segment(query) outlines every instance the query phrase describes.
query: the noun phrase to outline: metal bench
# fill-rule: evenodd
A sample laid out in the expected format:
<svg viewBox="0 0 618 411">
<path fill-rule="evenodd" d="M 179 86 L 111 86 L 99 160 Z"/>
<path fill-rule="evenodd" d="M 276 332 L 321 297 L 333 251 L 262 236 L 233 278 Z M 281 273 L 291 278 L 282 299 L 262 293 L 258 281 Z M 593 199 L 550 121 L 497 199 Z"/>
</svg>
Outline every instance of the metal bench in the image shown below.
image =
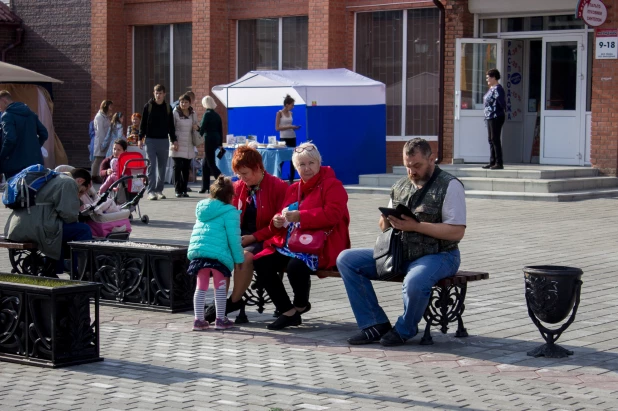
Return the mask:
<svg viewBox="0 0 618 411">
<path fill-rule="evenodd" d="M 44 268 L 44 260 L 42 254 L 39 252 L 38 247 L 35 243 L 25 242 L 17 242 L 8 240 L 2 235 L 0 235 L 0 248 L 8 249 L 9 258 L 12 268 L 11 273 L 34 275 L 36 276 L 41 274 Z"/>
</svg>

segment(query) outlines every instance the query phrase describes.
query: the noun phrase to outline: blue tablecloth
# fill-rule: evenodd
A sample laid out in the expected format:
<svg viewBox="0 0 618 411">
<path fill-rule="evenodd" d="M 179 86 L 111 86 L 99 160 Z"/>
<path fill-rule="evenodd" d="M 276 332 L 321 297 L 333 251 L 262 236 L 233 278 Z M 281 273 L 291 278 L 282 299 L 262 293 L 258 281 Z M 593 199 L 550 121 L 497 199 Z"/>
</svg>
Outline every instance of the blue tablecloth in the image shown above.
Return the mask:
<svg viewBox="0 0 618 411">
<path fill-rule="evenodd" d="M 280 166 L 282 162 L 291 161 L 294 150 L 294 148 L 268 149 L 269 148 L 257 148 L 258 151 L 262 156 L 265 169 L 268 173 L 277 177 L 282 178 Z M 226 152 L 222 159 L 216 158 L 216 162 L 217 166 L 224 175 L 230 176 L 234 175 L 231 164 L 234 151 L 232 148 L 225 148 Z"/>
</svg>

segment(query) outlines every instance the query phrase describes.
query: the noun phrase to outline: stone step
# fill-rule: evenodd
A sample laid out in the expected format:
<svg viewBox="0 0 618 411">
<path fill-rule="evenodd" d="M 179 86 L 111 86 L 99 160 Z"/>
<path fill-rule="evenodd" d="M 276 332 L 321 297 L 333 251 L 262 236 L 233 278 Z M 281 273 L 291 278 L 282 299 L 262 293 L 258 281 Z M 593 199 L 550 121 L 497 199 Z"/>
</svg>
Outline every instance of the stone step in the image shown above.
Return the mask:
<svg viewBox="0 0 618 411">
<path fill-rule="evenodd" d="M 604 189 L 618 187 L 618 177 L 594 177 L 574 178 L 552 179 L 531 179 L 497 178 L 459 177 L 467 190 L 514 192 L 556 193 L 560 192 L 577 191 L 597 189 Z M 359 176 L 359 186 L 383 187 L 389 188 L 403 176 L 394 174 L 373 174 Z"/>
<path fill-rule="evenodd" d="M 439 166 L 444 170 L 457 177 L 500 178 L 523 179 L 529 179 L 533 180 L 540 179 L 556 179 L 571 178 L 594 177 L 599 175 L 598 169 L 587 167 L 546 166 L 532 165 L 508 165 L 502 170 L 486 170 L 481 168 L 481 165 L 472 164 L 464 165 L 458 165 L 447 164 Z M 395 166 L 393 169 L 393 174 L 400 175 L 405 175 L 407 172 L 405 166 Z"/>
<path fill-rule="evenodd" d="M 551 193 L 519 192 L 486 191 L 478 190 L 466 190 L 466 198 L 492 199 L 503 200 L 547 201 L 556 202 L 565 202 L 604 198 L 613 198 L 618 197 L 618 189 L 595 189 L 591 190 L 586 190 L 565 192 Z M 370 194 L 381 195 L 385 197 L 385 204 L 388 203 L 388 197 L 390 193 L 390 188 L 353 185 L 349 185 L 344 187 L 349 194 Z"/>
</svg>

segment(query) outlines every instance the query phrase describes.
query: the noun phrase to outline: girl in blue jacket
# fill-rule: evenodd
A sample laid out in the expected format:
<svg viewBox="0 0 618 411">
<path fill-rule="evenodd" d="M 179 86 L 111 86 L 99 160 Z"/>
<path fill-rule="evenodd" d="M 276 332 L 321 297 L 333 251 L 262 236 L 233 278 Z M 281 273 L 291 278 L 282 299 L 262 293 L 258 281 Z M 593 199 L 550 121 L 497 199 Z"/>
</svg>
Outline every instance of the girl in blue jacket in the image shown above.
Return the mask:
<svg viewBox="0 0 618 411">
<path fill-rule="evenodd" d="M 227 291 L 227 283 L 233 269 L 241 270 L 244 259 L 244 254 L 241 242 L 240 219 L 240 211 L 231 205 L 234 189 L 231 179 L 220 175 L 210 188 L 210 198 L 200 201 L 196 208 L 196 222 L 193 229 L 188 250 L 188 257 L 191 261 L 188 270 L 189 275 L 197 275 L 197 285 L 194 297 L 194 304 L 195 318 L 193 328 L 194 332 L 209 329 L 209 324 L 204 318 L 204 309 L 206 292 L 209 286 L 210 277 L 212 276 L 215 290 L 215 302 L 216 312 L 215 329 L 230 329 L 234 324 L 225 315 Z"/>
</svg>

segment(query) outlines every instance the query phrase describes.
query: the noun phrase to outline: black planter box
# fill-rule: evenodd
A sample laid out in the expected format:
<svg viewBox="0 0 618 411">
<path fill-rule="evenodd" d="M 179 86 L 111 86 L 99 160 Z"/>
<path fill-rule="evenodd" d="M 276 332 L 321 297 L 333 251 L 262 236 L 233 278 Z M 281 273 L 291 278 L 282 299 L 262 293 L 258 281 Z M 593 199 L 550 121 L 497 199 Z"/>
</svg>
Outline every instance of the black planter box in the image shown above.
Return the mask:
<svg viewBox="0 0 618 411">
<path fill-rule="evenodd" d="M 104 246 L 99 240 L 89 242 L 70 242 L 72 263 L 71 279 L 101 283 L 101 304 L 122 305 L 120 306 L 179 312 L 193 309 L 193 300 L 196 284 L 196 277 L 186 275 L 188 263 L 186 246 L 126 242 L 122 241 L 106 241 Z M 167 248 L 148 248 L 147 245 L 159 246 Z"/>
<path fill-rule="evenodd" d="M 100 357 L 99 330 L 99 307 L 100 285 L 92 283 L 70 282 L 77 284 L 54 287 L 6 282 L 0 281 L 0 361 L 5 361 L 54 368 L 104 360 Z M 94 322 L 91 317 L 91 302 L 94 303 Z M 13 274 L 6 274 L 15 277 L 33 277 Z M 44 279 L 53 282 L 60 280 Z"/>
</svg>

